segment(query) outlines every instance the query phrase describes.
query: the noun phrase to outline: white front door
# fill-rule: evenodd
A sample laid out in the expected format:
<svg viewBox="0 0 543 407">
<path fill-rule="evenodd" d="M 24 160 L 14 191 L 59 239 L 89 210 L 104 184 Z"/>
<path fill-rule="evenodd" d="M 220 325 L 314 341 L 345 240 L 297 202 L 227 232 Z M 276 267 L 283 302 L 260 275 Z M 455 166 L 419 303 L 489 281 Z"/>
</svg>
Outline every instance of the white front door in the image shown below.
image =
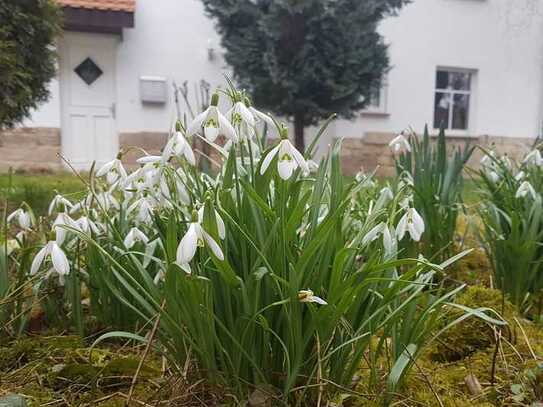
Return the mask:
<svg viewBox="0 0 543 407">
<path fill-rule="evenodd" d="M 115 157 L 119 145 L 115 119 L 115 62 L 118 37 L 113 35 L 65 32 L 59 44 L 60 54 L 60 74 L 62 127 L 61 132 L 62 153 L 72 166 L 79 170 L 88 170 L 94 160 L 98 166 Z"/>
</svg>

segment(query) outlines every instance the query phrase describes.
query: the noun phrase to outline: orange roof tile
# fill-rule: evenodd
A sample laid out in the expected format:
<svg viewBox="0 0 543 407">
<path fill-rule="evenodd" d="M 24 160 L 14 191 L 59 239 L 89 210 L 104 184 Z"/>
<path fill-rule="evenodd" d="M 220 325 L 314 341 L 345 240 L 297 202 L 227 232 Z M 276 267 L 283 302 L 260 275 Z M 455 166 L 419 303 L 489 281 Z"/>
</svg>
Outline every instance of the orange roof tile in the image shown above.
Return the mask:
<svg viewBox="0 0 543 407">
<path fill-rule="evenodd" d="M 135 0 L 56 0 L 58 4 L 65 7 L 82 8 L 86 9 L 101 10 L 114 11 L 135 12 Z"/>
</svg>

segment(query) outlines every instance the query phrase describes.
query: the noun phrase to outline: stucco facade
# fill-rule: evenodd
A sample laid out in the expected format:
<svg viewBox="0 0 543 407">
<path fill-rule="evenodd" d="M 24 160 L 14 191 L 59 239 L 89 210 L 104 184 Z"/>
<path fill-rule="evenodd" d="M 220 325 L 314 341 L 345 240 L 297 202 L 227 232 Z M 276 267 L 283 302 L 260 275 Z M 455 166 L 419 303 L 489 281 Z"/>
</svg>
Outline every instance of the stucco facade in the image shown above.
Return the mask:
<svg viewBox="0 0 543 407">
<path fill-rule="evenodd" d="M 345 167 L 350 173 L 363 166 L 367 169 L 386 163 L 386 141 L 393 134 L 409 126 L 419 130 L 427 123 L 433 127 L 436 99 L 436 74 L 437 70 L 469 73 L 469 107 L 458 118 L 465 128 L 448 131 L 451 137 L 512 143 L 515 149 L 541 133 L 543 105 L 543 4 L 537 0 L 415 0 L 396 16 L 387 18 L 379 28 L 390 45 L 391 68 L 378 104 L 352 121 L 339 120 L 333 123 L 319 145 L 321 154 L 334 139 L 345 138 Z M 114 41 L 115 52 L 114 61 L 105 66 L 114 70 L 109 101 L 103 106 L 111 110 L 112 137 L 116 137 L 120 145 L 134 144 L 155 149 L 159 138 L 163 140 L 176 115 L 172 84 L 187 81 L 192 97 L 197 83 L 203 78 L 213 87 L 223 84 L 223 73 L 227 71 L 220 49 L 220 41 L 199 0 L 137 0 L 133 28 L 123 28 L 122 34 L 68 33 L 59 42 L 60 63 L 59 78 L 50 84 L 51 97 L 18 131 L 30 139 L 44 136 L 43 143 L 38 140 L 33 142 L 36 146 L 46 145 L 49 138 L 64 155 L 71 153 L 66 143 L 78 144 L 78 134 L 73 127 L 66 128 L 67 101 L 75 92 L 68 82 L 75 80 L 63 49 L 71 39 L 85 36 L 98 43 L 101 37 L 107 37 Z M 165 103 L 142 103 L 140 84 L 141 77 L 164 78 L 167 92 Z M 28 167 L 15 144 L 3 143 L 0 138 L 1 166 Z M 310 138 L 316 129 L 308 129 L 305 137 Z M 457 113 L 448 110 L 453 124 Z M 43 167 L 51 168 L 59 164 L 58 160 Z M 88 153 L 88 163 L 97 158 Z M 105 156 L 112 153 L 105 149 Z M 51 134 L 57 135 L 53 142 Z"/>
</svg>

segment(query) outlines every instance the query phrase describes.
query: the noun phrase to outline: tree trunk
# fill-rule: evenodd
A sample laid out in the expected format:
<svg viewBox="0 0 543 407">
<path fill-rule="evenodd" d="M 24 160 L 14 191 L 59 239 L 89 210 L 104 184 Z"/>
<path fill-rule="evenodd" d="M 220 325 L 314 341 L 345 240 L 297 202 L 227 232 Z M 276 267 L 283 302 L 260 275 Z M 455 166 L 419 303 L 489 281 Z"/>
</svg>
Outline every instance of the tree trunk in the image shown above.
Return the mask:
<svg viewBox="0 0 543 407">
<path fill-rule="evenodd" d="M 304 113 L 296 113 L 294 116 L 294 123 L 295 141 L 295 145 L 298 150 L 304 155 L 305 150 L 304 127 Z"/>
</svg>

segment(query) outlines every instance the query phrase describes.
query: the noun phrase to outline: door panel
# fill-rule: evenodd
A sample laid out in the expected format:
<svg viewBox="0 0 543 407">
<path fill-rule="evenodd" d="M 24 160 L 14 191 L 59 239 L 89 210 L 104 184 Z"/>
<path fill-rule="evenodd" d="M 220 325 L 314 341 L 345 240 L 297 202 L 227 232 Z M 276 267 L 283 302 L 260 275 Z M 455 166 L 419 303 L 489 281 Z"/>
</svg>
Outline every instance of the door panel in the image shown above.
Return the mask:
<svg viewBox="0 0 543 407">
<path fill-rule="evenodd" d="M 118 149 L 118 137 L 111 107 L 115 104 L 115 61 L 118 38 L 112 35 L 66 32 L 60 43 L 60 80 L 62 107 L 62 150 L 64 155 L 76 169 L 89 169 L 93 161 L 100 165 L 114 158 Z"/>
</svg>

